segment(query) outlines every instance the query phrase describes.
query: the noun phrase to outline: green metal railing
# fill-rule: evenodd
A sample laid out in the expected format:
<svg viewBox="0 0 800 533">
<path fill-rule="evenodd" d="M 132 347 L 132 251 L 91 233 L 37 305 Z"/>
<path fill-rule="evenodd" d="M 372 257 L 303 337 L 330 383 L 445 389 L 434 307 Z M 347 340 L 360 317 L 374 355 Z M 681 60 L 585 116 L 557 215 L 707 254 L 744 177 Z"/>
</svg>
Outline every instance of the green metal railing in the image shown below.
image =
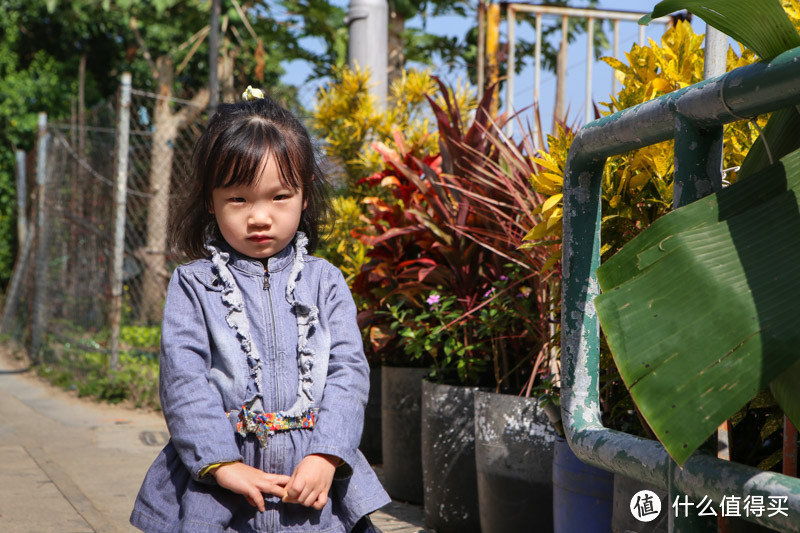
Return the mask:
<svg viewBox="0 0 800 533">
<path fill-rule="evenodd" d="M 562 340 L 562 413 L 568 440 L 574 453 L 586 463 L 651 484 L 668 491 L 670 500 L 662 505 L 669 513 L 669 529 L 675 532 L 716 531 L 716 519 L 709 521 L 706 517 L 676 515 L 671 505 L 677 496 L 685 494 L 697 504 L 705 495 L 714 501 L 718 509 L 723 496 L 736 496 L 787 497 L 785 514 L 741 516 L 745 519 L 782 531 L 800 531 L 800 479 L 758 469 L 696 453 L 680 468 L 670 458 L 660 443 L 603 427 L 600 415 L 599 392 L 599 328 L 593 300 L 600 293 L 595 273 L 600 261 L 601 180 L 606 159 L 610 156 L 675 138 L 675 205 L 680 206 L 721 188 L 721 166 L 722 124 L 800 103 L 800 48 L 795 48 L 769 61 L 752 64 L 592 122 L 578 132 L 569 151 L 564 182 Z"/>
</svg>

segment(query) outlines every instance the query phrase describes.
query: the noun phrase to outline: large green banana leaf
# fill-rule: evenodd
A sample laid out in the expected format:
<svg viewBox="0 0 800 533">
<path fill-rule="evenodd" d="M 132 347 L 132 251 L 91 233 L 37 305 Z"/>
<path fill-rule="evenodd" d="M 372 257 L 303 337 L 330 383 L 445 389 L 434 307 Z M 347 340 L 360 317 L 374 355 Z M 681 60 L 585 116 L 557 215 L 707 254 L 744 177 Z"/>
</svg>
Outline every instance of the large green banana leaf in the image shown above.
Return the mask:
<svg viewBox="0 0 800 533">
<path fill-rule="evenodd" d="M 763 134 L 758 138 L 748 152 L 740 168 L 738 175 L 739 180 L 749 177 L 770 164 L 770 157 L 774 162 L 800 147 L 800 112 L 797 107 L 790 107 L 773 112 L 763 130 Z M 768 153 L 764 142 L 765 138 L 769 147 Z"/>
<path fill-rule="evenodd" d="M 685 9 L 698 16 L 708 24 L 745 45 L 763 59 L 769 59 L 789 49 L 800 46 L 800 37 L 783 9 L 780 0 L 664 0 L 656 5 L 650 15 L 642 18 L 639 24 L 648 24 L 652 19 Z"/>
<path fill-rule="evenodd" d="M 598 268 L 597 275 L 601 288 L 610 288 L 621 284 L 640 273 L 641 269 L 637 258 L 645 250 L 659 243 L 666 238 L 677 233 L 726 220 L 773 198 L 784 191 L 800 186 L 800 174 L 779 172 L 774 168 L 755 174 L 752 179 L 739 181 L 733 186 L 723 189 L 715 195 L 708 196 L 661 217 L 628 243 L 617 253 Z M 798 153 L 793 153 L 786 157 L 783 164 L 793 168 L 800 164 Z"/>
<path fill-rule="evenodd" d="M 618 364 L 631 372 L 621 372 L 641 410 L 655 413 L 646 417 L 656 433 L 673 457 L 681 463 L 727 416 L 735 411 L 755 393 L 754 387 L 769 385 L 777 402 L 796 425 L 800 422 L 800 395 L 795 390 L 800 378 L 800 366 L 788 353 L 773 361 L 769 348 L 777 345 L 762 338 L 765 333 L 739 329 L 725 318 L 732 314 L 745 314 L 755 308 L 758 322 L 768 318 L 754 299 L 749 307 L 732 297 L 727 305 L 742 307 L 724 309 L 717 322 L 718 329 L 704 331 L 715 346 L 734 346 L 718 360 L 703 356 L 694 357 L 711 365 L 689 379 L 686 370 L 698 366 L 674 367 L 680 357 L 670 353 L 665 360 L 646 361 L 640 354 L 637 360 L 633 352 L 613 353 Z M 687 244 L 710 246 L 708 239 L 721 238 L 717 224 L 728 223 L 726 230 L 738 228 L 744 216 L 753 217 L 757 211 L 747 212 L 773 200 L 783 192 L 796 190 L 799 179 L 797 171 L 785 172 L 797 168 L 796 155 L 786 158 L 779 170 L 761 171 L 774 161 L 800 148 L 800 108 L 787 108 L 773 113 L 759 138 L 749 152 L 740 170 L 738 185 L 685 207 L 657 221 L 598 270 L 598 279 L 603 290 L 630 291 L 632 286 L 621 287 L 637 276 L 648 276 L 651 268 L 659 275 L 686 271 L 694 262 L 731 260 L 730 250 L 716 250 L 720 257 L 709 256 L 714 246 L 693 250 Z M 666 0 L 656 5 L 650 16 L 642 19 L 641 23 L 686 8 L 714 27 L 746 45 L 762 58 L 769 59 L 800 44 L 800 38 L 778 0 Z M 744 254 L 748 259 L 731 278 L 718 281 L 715 289 L 726 292 L 737 283 L 750 283 L 754 272 L 750 254 Z M 697 301 L 695 289 L 682 282 L 684 277 L 674 279 L 682 289 L 672 295 L 686 308 L 689 301 L 706 308 L 720 296 L 715 293 L 709 302 Z M 643 394 L 644 384 L 653 385 L 656 390 L 681 390 L 683 403 L 672 402 L 673 395 Z M 744 233 L 737 229 L 724 245 L 752 250 L 752 244 L 742 241 Z M 645 322 L 629 328 L 628 335 L 648 337 L 652 324 Z M 619 342 L 625 339 L 608 331 L 614 326 L 604 324 L 614 350 L 620 351 Z M 728 275 L 724 269 L 711 269 L 705 264 L 698 275 Z M 771 211 L 768 218 L 781 227 L 793 217 L 781 222 Z M 682 429 L 667 427 L 670 421 L 683 420 Z M 673 382 L 664 378 L 667 371 L 676 369 Z M 644 407 L 638 399 L 649 395 L 650 407 Z M 694 231 L 668 243 L 668 237 Z M 667 262 L 662 262 L 668 248 L 673 254 Z M 693 406 L 700 409 L 701 416 L 691 415 Z M 682 337 L 682 330 L 673 330 L 673 336 Z M 764 356 L 769 357 L 769 365 L 764 364 Z M 741 335 L 742 331 L 748 331 L 752 336 Z M 766 294 L 759 287 L 758 295 Z M 637 363 L 640 374 L 634 372 Z"/>
<path fill-rule="evenodd" d="M 598 316 L 621 375 L 639 409 L 670 455 L 681 465 L 723 421 L 800 359 L 800 328 L 796 327 L 800 287 L 800 151 L 796 151 L 758 174 L 688 206 L 664 216 L 598 269 L 598 279 L 603 292 L 595 301 Z"/>
</svg>

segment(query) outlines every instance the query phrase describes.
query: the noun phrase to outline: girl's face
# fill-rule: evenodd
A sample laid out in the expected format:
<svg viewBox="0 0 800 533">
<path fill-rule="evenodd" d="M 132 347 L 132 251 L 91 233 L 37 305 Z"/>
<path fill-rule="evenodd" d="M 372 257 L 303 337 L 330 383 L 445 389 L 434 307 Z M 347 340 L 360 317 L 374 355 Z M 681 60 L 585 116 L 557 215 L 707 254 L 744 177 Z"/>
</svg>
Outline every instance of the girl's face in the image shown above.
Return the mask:
<svg viewBox="0 0 800 533">
<path fill-rule="evenodd" d="M 269 157 L 261 175 L 252 186 L 237 185 L 213 190 L 211 212 L 215 217 L 222 235 L 228 244 L 238 252 L 252 258 L 264 260 L 278 253 L 290 243 L 298 229 L 302 212 L 305 207 L 301 191 L 284 186 L 281 182 L 278 168 L 273 157 Z"/>
</svg>

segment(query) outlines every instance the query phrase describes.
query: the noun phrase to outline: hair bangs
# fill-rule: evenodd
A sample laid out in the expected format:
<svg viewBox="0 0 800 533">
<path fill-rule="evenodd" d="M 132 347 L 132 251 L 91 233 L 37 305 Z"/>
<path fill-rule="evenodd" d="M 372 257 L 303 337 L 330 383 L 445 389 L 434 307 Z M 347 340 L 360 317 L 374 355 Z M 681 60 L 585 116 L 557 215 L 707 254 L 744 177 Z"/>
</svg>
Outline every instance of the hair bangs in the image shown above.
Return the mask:
<svg viewBox="0 0 800 533">
<path fill-rule="evenodd" d="M 282 184 L 291 189 L 303 191 L 304 189 L 303 177 L 305 173 L 305 169 L 298 164 L 297 149 L 295 139 L 290 139 L 287 141 L 285 134 L 272 125 L 265 126 L 266 142 L 271 147 L 270 156 L 275 158 L 275 162 L 279 172 L 279 177 Z M 292 146 L 296 147 L 292 151 Z"/>
<path fill-rule="evenodd" d="M 291 145 L 280 130 L 264 120 L 254 119 L 245 123 L 241 127 L 222 133 L 214 147 L 215 153 L 224 154 L 217 163 L 210 165 L 218 170 L 212 178 L 212 189 L 236 186 L 252 187 L 262 174 L 270 157 L 274 157 L 279 171 L 279 179 L 284 186 L 299 190 L 303 189 L 302 176 L 304 170 L 297 168 L 297 156 L 291 152 Z"/>
<path fill-rule="evenodd" d="M 211 153 L 221 154 L 219 160 L 215 162 L 210 162 L 210 168 L 215 168 L 215 173 L 211 178 L 211 190 L 218 188 L 224 188 L 240 185 L 248 187 L 253 185 L 260 176 L 265 165 L 266 157 L 271 151 L 270 145 L 265 142 L 265 133 L 256 121 L 242 123 L 239 128 L 232 128 L 221 133 L 212 147 Z"/>
</svg>

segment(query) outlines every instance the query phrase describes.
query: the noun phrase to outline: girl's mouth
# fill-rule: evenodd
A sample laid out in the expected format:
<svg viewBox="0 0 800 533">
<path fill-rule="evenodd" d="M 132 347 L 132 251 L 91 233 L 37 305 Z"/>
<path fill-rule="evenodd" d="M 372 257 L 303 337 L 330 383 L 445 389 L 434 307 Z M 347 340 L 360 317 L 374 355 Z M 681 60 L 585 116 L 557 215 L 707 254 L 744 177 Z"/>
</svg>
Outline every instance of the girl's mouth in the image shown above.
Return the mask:
<svg viewBox="0 0 800 533">
<path fill-rule="evenodd" d="M 248 241 L 249 240 L 256 243 L 267 243 L 274 239 L 270 238 L 272 237 L 264 236 L 251 236 L 253 237 L 248 237 Z"/>
</svg>

